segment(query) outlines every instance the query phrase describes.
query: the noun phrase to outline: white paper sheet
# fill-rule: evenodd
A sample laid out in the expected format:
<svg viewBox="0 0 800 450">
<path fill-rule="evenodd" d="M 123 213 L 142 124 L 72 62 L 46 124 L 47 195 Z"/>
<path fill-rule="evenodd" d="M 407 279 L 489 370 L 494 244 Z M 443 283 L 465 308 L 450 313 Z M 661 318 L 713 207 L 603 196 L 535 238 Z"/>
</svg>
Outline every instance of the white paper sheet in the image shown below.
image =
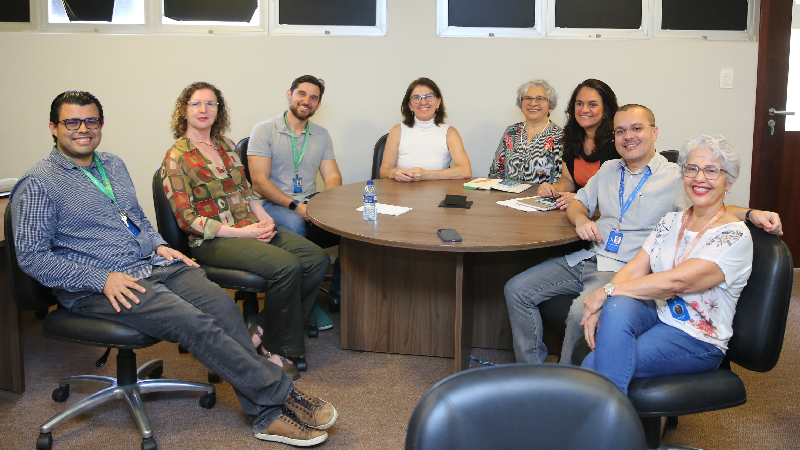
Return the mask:
<svg viewBox="0 0 800 450">
<path fill-rule="evenodd" d="M 397 206 L 379 203 L 377 203 L 377 211 L 379 214 L 383 214 L 397 216 L 409 211 L 414 208 L 407 207 Z M 356 211 L 363 212 L 363 206 L 362 206 L 356 209 L 358 210 Z"/>
</svg>

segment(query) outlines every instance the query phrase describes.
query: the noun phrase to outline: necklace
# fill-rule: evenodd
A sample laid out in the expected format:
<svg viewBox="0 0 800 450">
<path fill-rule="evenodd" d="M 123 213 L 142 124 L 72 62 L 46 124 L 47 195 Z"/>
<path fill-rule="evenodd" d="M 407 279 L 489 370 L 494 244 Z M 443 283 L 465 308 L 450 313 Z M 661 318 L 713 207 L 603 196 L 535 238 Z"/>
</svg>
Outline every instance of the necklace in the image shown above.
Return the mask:
<svg viewBox="0 0 800 450">
<path fill-rule="evenodd" d="M 544 127 L 537 133 L 533 133 L 533 136 L 537 136 L 544 132 L 549 126 L 551 122 L 549 119 L 548 120 Z M 527 123 L 526 121 L 524 128 L 528 127 L 527 126 Z M 528 132 L 526 128 L 526 133 Z"/>
<path fill-rule="evenodd" d="M 185 137 L 193 143 L 196 144 L 203 144 L 208 145 L 213 147 L 215 143 L 211 142 L 196 141 L 189 137 L 185 135 Z"/>
</svg>

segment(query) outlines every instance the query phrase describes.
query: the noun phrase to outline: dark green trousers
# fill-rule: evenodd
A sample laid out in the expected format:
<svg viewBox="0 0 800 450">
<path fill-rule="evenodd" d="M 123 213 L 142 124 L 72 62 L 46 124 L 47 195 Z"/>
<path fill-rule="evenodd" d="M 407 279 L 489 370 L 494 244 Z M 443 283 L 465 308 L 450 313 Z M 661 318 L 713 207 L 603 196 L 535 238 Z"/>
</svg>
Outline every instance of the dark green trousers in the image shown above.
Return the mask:
<svg viewBox="0 0 800 450">
<path fill-rule="evenodd" d="M 276 227 L 277 233 L 269 244 L 254 239 L 234 238 L 217 238 L 205 241 L 198 247 L 192 249 L 192 255 L 198 263 L 243 270 L 257 274 L 269 280 L 268 288 L 265 293 L 264 308 L 261 312 L 261 324 L 264 331 L 263 345 L 266 350 L 285 356 L 297 357 L 305 355 L 303 325 L 312 307 L 330 261 L 328 255 L 317 245 L 283 227 Z"/>
</svg>

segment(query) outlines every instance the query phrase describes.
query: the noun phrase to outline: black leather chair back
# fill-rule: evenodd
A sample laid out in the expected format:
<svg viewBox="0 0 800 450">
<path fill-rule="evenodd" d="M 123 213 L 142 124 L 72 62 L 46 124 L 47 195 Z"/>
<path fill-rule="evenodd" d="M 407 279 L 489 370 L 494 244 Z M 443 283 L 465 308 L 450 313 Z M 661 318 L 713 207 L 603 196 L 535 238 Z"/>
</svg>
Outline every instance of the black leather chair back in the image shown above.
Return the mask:
<svg viewBox="0 0 800 450">
<path fill-rule="evenodd" d="M 5 256 L 9 273 L 9 278 L 12 290 L 12 296 L 20 309 L 29 310 L 39 310 L 46 309 L 53 305 L 57 304 L 57 299 L 52 293 L 52 289 L 44 286 L 24 272 L 20 267 L 18 262 L 14 240 L 11 206 L 10 202 L 6 208 L 4 216 L 5 236 Z"/>
<path fill-rule="evenodd" d="M 249 136 L 239 141 L 236 145 L 236 150 L 244 167 L 246 177 L 248 182 L 252 183 L 249 168 L 249 162 L 247 156 L 247 151 L 249 140 Z"/>
<path fill-rule="evenodd" d="M 388 133 L 379 138 L 376 144 L 374 150 L 372 169 L 372 177 L 371 179 L 375 180 L 380 178 L 380 169 L 382 162 L 386 142 L 388 135 Z"/>
<path fill-rule="evenodd" d="M 748 222 L 754 248 L 752 272 L 747 285 L 743 290 L 738 301 L 733 322 L 733 335 L 730 341 L 727 356 L 729 360 L 747 369 L 759 372 L 769 371 L 776 365 L 781 352 L 788 313 L 793 281 L 793 261 L 788 247 L 778 236 L 770 234 Z"/>
<path fill-rule="evenodd" d="M 513 364 L 470 370 L 453 375 L 438 383 L 423 397 L 411 416 L 406 439 L 406 450 L 566 449 L 621 450 L 646 448 L 644 433 L 639 417 L 631 404 L 621 391 L 608 380 L 596 373 L 582 368 L 549 364 Z"/>
<path fill-rule="evenodd" d="M 155 173 L 153 177 L 152 186 L 157 226 L 159 233 L 170 246 L 187 256 L 191 254 L 186 233 L 179 228 L 178 224 L 166 195 L 163 184 L 159 175 L 161 167 Z"/>
<path fill-rule="evenodd" d="M 679 155 L 679 151 L 677 150 L 668 150 L 660 152 L 662 156 L 664 156 L 668 161 L 669 162 L 676 163 L 677 165 Z"/>
</svg>

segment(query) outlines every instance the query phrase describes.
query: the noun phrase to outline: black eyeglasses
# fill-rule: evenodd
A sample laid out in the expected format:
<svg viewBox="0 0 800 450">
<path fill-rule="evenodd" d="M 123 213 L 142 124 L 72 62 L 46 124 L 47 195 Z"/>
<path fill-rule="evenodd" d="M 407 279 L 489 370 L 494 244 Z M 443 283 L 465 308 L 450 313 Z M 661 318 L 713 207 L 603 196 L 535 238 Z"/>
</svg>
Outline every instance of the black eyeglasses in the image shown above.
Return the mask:
<svg viewBox="0 0 800 450">
<path fill-rule="evenodd" d="M 98 129 L 102 123 L 102 119 L 98 118 L 89 118 L 83 119 L 71 118 L 57 121 L 57 123 L 63 123 L 67 130 L 73 131 L 80 129 L 82 123 L 85 124 L 87 129 Z"/>
</svg>

